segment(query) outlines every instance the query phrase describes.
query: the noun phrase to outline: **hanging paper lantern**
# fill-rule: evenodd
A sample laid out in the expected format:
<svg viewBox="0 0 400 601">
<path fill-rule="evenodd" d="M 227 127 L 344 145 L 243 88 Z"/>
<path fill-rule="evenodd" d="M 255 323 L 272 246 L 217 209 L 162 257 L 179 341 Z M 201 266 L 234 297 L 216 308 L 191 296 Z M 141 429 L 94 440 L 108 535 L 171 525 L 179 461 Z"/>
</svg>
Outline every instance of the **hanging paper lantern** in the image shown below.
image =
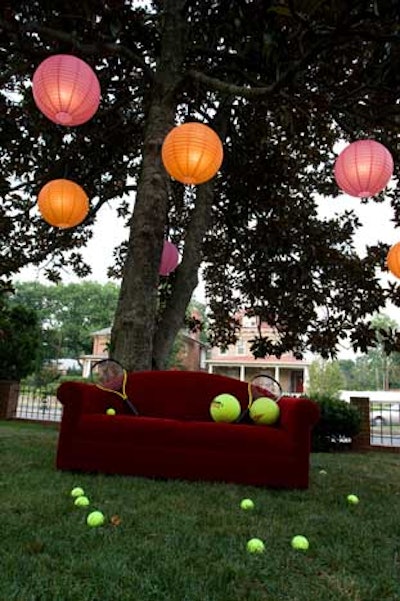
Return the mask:
<svg viewBox="0 0 400 601">
<path fill-rule="evenodd" d="M 368 197 L 376 195 L 384 189 L 388 183 L 393 173 L 393 159 L 389 151 L 383 145 L 376 141 L 367 139 L 354 142 L 347 146 L 339 155 L 335 163 L 334 172 L 336 181 L 340 189 L 352 196 L 359 197 Z"/>
<path fill-rule="evenodd" d="M 38 204 L 39 210 L 44 220 L 51 225 L 61 228 L 70 228 L 76 226 L 84 220 L 89 210 L 89 206 L 88 197 L 85 192 L 78 184 L 66 179 L 58 179 L 48 182 L 40 191 L 38 197 Z"/>
<path fill-rule="evenodd" d="M 176 269 L 179 261 L 179 254 L 177 249 L 175 245 L 168 241 L 164 241 L 164 244 L 160 264 L 159 270 L 159 274 L 163 276 L 167 276 Z"/>
<path fill-rule="evenodd" d="M 392 274 L 399 278 L 400 278 L 400 241 L 391 247 L 387 255 L 386 264 L 387 262 L 387 267 Z"/>
<path fill-rule="evenodd" d="M 36 104 L 44 115 L 57 124 L 68 126 L 75 126 L 90 120 L 97 110 L 100 100 L 100 85 L 96 75 L 90 66 L 79 58 L 71 55 L 59 54 L 50 57 L 44 60 L 35 71 L 32 81 L 33 96 Z"/>
<path fill-rule="evenodd" d="M 173 128 L 165 138 L 162 148 L 162 160 L 165 168 L 170 175 L 179 182 L 186 184 L 201 184 L 213 178 L 221 166 L 223 158 L 223 147 L 220 138 L 210 127 L 200 123 L 191 122 Z"/>
</svg>

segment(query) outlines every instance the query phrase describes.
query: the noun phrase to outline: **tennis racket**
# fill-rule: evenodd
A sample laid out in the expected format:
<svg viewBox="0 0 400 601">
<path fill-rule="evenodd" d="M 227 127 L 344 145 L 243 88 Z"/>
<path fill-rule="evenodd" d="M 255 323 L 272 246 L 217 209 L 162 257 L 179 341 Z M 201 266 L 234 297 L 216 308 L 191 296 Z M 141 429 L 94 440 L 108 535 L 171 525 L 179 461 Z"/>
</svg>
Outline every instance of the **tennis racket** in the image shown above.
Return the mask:
<svg viewBox="0 0 400 601">
<path fill-rule="evenodd" d="M 278 403 L 283 393 L 280 383 L 276 379 L 269 375 L 264 373 L 259 373 L 252 378 L 248 383 L 248 405 L 237 420 L 239 423 L 248 417 L 250 408 L 255 400 L 261 397 L 266 397 L 271 399 Z"/>
<path fill-rule="evenodd" d="M 92 380 L 98 388 L 119 396 L 127 405 L 132 413 L 135 415 L 139 415 L 139 414 L 136 408 L 129 399 L 126 393 L 127 372 L 118 361 L 110 359 L 105 359 L 95 363 L 91 370 Z"/>
</svg>

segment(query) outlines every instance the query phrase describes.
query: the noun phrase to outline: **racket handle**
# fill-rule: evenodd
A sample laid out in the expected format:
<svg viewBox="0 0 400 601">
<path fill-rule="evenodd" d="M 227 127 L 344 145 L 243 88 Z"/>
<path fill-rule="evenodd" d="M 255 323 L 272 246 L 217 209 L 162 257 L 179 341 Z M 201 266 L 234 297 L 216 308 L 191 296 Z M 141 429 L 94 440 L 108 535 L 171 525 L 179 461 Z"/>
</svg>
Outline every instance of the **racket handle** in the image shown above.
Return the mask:
<svg viewBox="0 0 400 601">
<path fill-rule="evenodd" d="M 139 415 L 139 413 L 135 406 L 133 405 L 129 399 L 126 399 L 126 403 L 127 403 L 132 413 L 137 416 Z"/>
<path fill-rule="evenodd" d="M 249 416 L 249 408 L 245 408 L 247 409 L 243 410 L 237 419 L 234 423 L 241 423 L 246 420 Z"/>
</svg>

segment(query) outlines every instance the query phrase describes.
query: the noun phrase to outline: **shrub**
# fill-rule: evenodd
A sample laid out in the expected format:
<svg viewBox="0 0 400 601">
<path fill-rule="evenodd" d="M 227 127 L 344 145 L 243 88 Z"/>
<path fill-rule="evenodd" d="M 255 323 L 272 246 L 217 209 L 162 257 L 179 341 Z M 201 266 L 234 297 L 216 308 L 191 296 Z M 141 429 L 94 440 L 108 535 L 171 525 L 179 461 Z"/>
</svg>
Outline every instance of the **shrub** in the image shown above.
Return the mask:
<svg viewBox="0 0 400 601">
<path fill-rule="evenodd" d="M 352 438 L 360 432 L 361 424 L 361 417 L 357 409 L 339 398 L 327 395 L 314 395 L 313 400 L 317 402 L 320 408 L 321 416 L 319 421 L 314 428 L 312 434 L 312 451 L 319 452 L 343 449 L 343 443 L 350 442 Z"/>
<path fill-rule="evenodd" d="M 38 353 L 40 334 L 37 315 L 33 309 L 22 305 L 10 305 L 3 300 L 0 309 L 0 379 L 7 380 L 20 380 L 32 372 L 35 366 Z"/>
</svg>

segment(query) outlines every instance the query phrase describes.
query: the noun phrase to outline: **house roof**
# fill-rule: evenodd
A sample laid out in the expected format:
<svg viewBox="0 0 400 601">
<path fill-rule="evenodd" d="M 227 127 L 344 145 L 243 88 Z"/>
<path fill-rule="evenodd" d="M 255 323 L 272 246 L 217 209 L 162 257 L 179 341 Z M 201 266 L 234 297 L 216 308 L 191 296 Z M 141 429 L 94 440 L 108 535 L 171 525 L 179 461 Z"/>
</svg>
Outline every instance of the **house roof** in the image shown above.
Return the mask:
<svg viewBox="0 0 400 601">
<path fill-rule="evenodd" d="M 111 333 L 111 326 L 105 328 L 92 332 L 91 331 L 91 336 L 104 335 L 110 335 Z"/>
<path fill-rule="evenodd" d="M 203 347 L 207 347 L 207 344 L 206 344 L 190 335 L 190 333 L 186 333 L 185 331 L 181 331 L 180 334 L 181 337 L 187 339 L 191 340 L 193 342 L 198 344 Z M 110 336 L 111 334 L 111 326 L 90 333 L 92 337 L 99 336 Z"/>
</svg>

